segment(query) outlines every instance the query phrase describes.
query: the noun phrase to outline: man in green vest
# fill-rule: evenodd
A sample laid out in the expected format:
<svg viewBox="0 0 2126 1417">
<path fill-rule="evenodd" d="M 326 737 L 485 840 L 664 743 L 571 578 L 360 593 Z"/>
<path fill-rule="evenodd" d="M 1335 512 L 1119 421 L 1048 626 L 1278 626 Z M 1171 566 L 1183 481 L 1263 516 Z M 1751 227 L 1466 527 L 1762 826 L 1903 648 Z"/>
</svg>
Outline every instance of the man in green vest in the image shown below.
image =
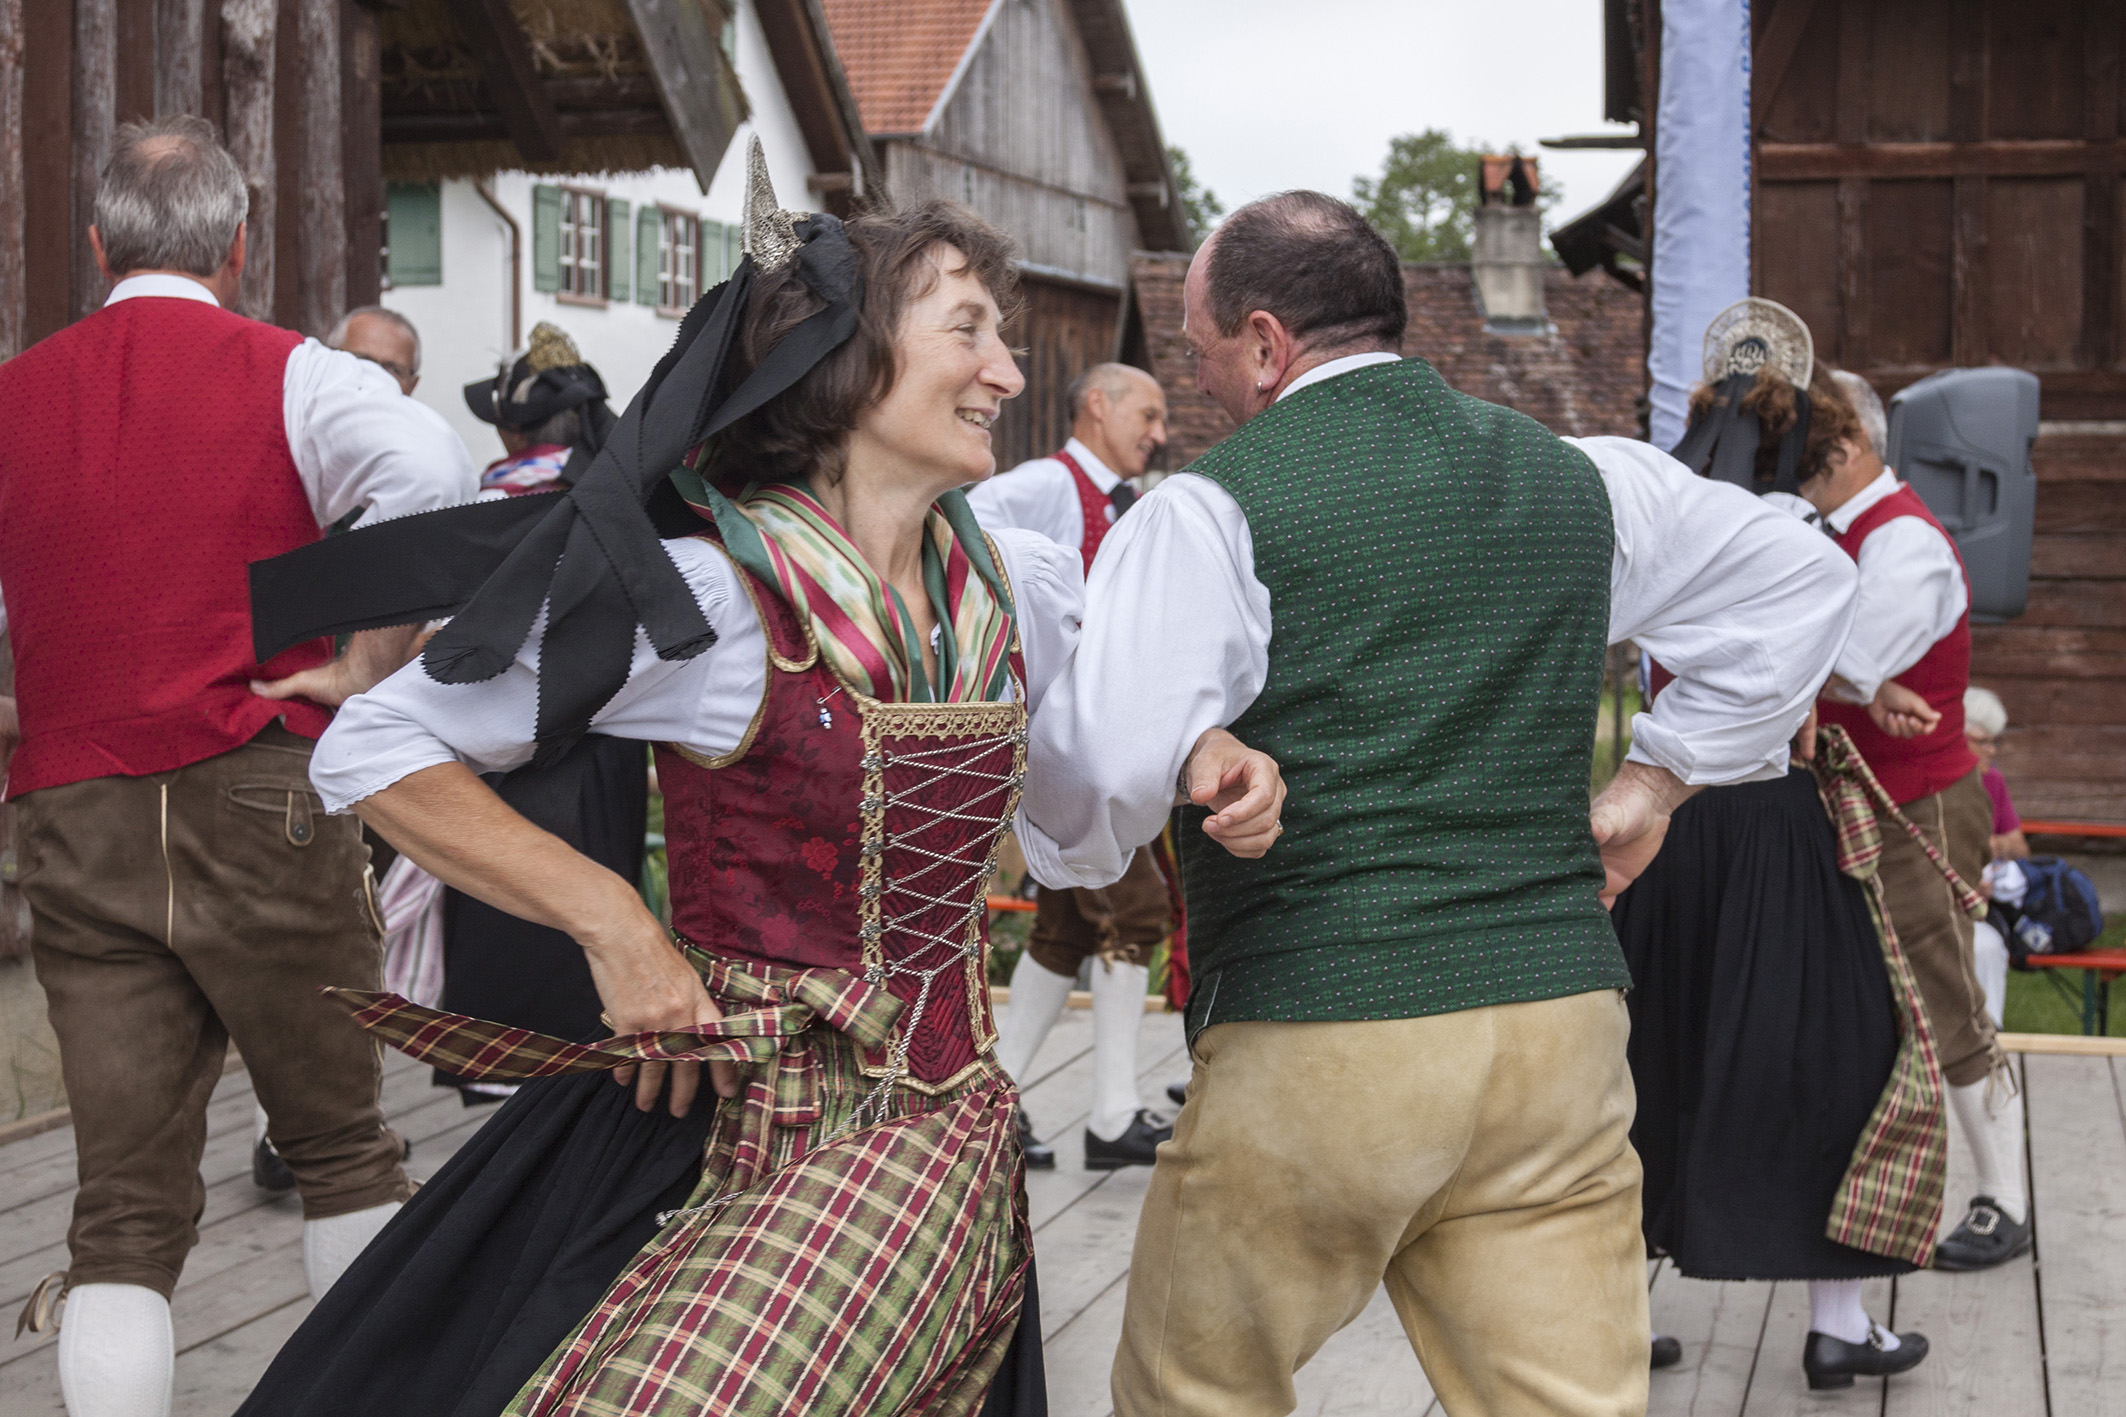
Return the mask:
<svg viewBox="0 0 2126 1417">
<path fill-rule="evenodd" d="M 1051 769 L 1026 797 L 1019 836 L 1035 876 L 1051 886 L 1104 884 L 1159 827 L 1189 766 L 1161 747 L 1221 726 L 1280 762 L 1288 789 L 1281 842 L 1260 860 L 1225 860 L 1193 825 L 1183 836 L 1195 984 L 1187 1019 L 1195 1070 L 1173 1140 L 1161 1148 L 1137 1236 L 1113 1395 L 1120 1416 L 1286 1414 L 1296 1405 L 1292 1375 L 1385 1284 L 1443 1406 L 1456 1414 L 1620 1415 L 1645 1408 L 1649 1335 L 1623 991 L 1631 983 L 1603 907 L 1657 851 L 1670 810 L 1699 786 L 1775 776 L 1850 623 L 1854 573 L 1828 541 L 1737 488 L 1696 478 L 1662 452 L 1626 439 L 1561 440 L 1524 416 L 1455 392 L 1423 361 L 1400 356 L 1406 320 L 1401 268 L 1389 246 L 1344 202 L 1294 191 L 1241 208 L 1195 256 L 1184 292 L 1198 385 L 1243 426 L 1119 521 L 1091 574 L 1082 642 L 1035 717 L 1030 753 Z M 1680 677 L 1635 724 L 1632 757 L 1589 811 L 1590 762 L 1606 644 L 1633 638 Z"/>
</svg>

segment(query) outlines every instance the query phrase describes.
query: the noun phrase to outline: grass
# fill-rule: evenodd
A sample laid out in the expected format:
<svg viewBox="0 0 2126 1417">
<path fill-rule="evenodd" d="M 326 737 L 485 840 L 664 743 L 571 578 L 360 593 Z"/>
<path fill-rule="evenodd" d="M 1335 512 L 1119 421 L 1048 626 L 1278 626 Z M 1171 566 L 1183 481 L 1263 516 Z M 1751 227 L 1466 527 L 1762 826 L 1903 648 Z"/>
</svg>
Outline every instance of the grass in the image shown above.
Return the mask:
<svg viewBox="0 0 2126 1417">
<path fill-rule="evenodd" d="M 2081 992 L 2083 976 L 2077 971 L 2010 971 L 2004 1010 L 2005 1031 L 2073 1035 L 2081 1033 Z M 2108 917 L 2106 931 L 2089 947 L 2093 950 L 2115 950 L 2126 946 L 2126 914 Z M 2126 997 L 2121 996 L 2114 980 L 2108 1026 L 2109 1036 L 2126 1037 Z M 2071 988 L 2072 1001 L 2047 977 L 2049 973 Z"/>
<path fill-rule="evenodd" d="M 1624 731 L 1622 739 L 1622 755 L 1617 752 L 1614 734 L 1615 702 L 1612 689 L 1605 686 L 1598 714 L 1590 784 L 1592 793 L 1599 793 L 1614 776 L 1623 755 L 1629 753 L 1631 745 L 1630 723 L 1633 716 L 1642 709 L 1636 681 L 1626 684 L 1623 698 L 1624 716 Z"/>
</svg>

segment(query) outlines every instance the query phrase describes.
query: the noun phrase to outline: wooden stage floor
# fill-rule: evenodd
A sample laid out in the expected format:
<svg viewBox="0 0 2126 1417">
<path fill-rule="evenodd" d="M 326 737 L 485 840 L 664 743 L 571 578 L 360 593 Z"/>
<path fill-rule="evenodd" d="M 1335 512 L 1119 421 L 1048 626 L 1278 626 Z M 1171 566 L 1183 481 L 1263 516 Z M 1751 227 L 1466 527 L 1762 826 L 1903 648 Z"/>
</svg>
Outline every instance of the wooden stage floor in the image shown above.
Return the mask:
<svg viewBox="0 0 2126 1417">
<path fill-rule="evenodd" d="M 1808 1318 L 1805 1284 L 1701 1284 L 1657 1269 L 1651 1287 L 1655 1327 L 1683 1340 L 1684 1365 L 1652 1375 L 1652 1413 L 1660 1417 L 1847 1417 L 2089 1417 L 2126 1411 L 2126 1135 L 2118 1062 L 2102 1058 L 2033 1056 L 2026 1060 L 2038 1254 L 1984 1275 L 1922 1274 L 1870 1286 L 1871 1313 L 1928 1335 L 1936 1352 L 1916 1373 L 1820 1397 L 1807 1393 L 1798 1362 Z M 1028 1107 L 1059 1153 L 1058 1169 L 1028 1177 L 1038 1247 L 1052 1412 L 1058 1417 L 1105 1417 L 1134 1226 L 1149 1174 L 1141 1168 L 1101 1174 L 1081 1170 L 1081 1140 L 1091 1081 L 1089 1014 L 1068 1010 L 1038 1059 Z M 227 1417 L 310 1306 L 301 1277 L 298 1203 L 258 1193 L 248 1179 L 253 1105 L 245 1074 L 225 1076 L 211 1109 L 202 1233 L 173 1306 L 179 1355 L 174 1417 Z M 73 1177 L 72 1131 L 64 1127 L 0 1147 L 0 1340 L 36 1280 L 62 1265 Z M 1415 1417 L 1440 1411 L 1383 1295 L 1298 1375 L 1299 1412 L 1310 1417 Z M 430 1175 L 489 1115 L 429 1086 L 427 1070 L 390 1054 L 384 1096 L 393 1124 L 414 1142 L 413 1170 Z M 61 1414 L 51 1335 L 0 1342 L 0 1417 Z M 1142 1056 L 1148 1100 L 1188 1074 L 1177 1017 L 1147 1016 Z M 1951 1200 L 1959 1209 L 1970 1188 L 1960 1140 L 1952 1138 Z"/>
</svg>

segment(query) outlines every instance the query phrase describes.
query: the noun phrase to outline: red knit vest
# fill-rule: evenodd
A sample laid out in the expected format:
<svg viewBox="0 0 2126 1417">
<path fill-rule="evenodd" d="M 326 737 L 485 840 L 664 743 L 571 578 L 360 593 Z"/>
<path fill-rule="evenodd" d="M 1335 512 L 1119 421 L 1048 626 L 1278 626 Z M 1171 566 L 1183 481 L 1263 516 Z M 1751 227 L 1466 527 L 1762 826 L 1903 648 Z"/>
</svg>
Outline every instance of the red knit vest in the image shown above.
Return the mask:
<svg viewBox="0 0 2126 1417">
<path fill-rule="evenodd" d="M 1941 714 L 1933 731 L 1912 739 L 1895 739 L 1877 728 L 1863 707 L 1825 699 L 1820 702 L 1821 721 L 1842 725 L 1893 801 L 1903 805 L 1939 792 L 1977 769 L 1977 760 L 1965 737 L 1963 696 L 1969 684 L 1971 641 L 1967 609 L 1949 633 L 1929 647 L 1914 665 L 1894 676 L 1898 683 L 1918 694 Z M 1836 541 L 1857 562 L 1866 537 L 1894 518 L 1910 515 L 1922 519 L 1954 549 L 1954 541 L 1910 486 L 1901 484 L 1897 491 L 1864 511 Z"/>
<path fill-rule="evenodd" d="M 1052 455 L 1072 474 L 1080 503 L 1084 527 L 1081 548 L 1085 572 L 1089 574 L 1096 552 L 1113 524 L 1110 514 L 1113 504 L 1109 494 L 1103 493 L 1084 471 L 1078 462 L 1066 449 Z"/>
<path fill-rule="evenodd" d="M 9 795 L 106 775 L 136 776 L 173 770 L 241 746 L 277 717 L 312 739 L 330 722 L 330 711 L 305 701 L 274 702 L 252 694 L 249 680 L 281 677 L 327 661 L 331 641 L 317 640 L 257 664 L 252 647 L 247 564 L 313 542 L 321 534 L 290 452 L 283 417 L 283 372 L 302 336 L 183 297 L 137 297 L 101 309 L 0 367 L 0 578 L 14 652 L 22 739 L 10 771 Z"/>
<path fill-rule="evenodd" d="M 826 967 L 878 978 L 903 1002 L 909 1079 L 925 1091 L 951 1087 L 992 1047 L 995 1036 L 986 981 L 986 949 L 955 964 L 961 945 L 986 937 L 985 897 L 997 840 L 1009 823 L 1024 753 L 1024 714 L 1019 703 L 949 704 L 884 703 L 859 696 L 836 679 L 780 591 L 739 568 L 762 620 L 770 651 L 764 702 L 744 742 L 729 756 L 711 760 L 666 744 L 657 747 L 658 782 L 663 792 L 673 930 L 690 942 L 721 957 L 797 967 Z M 925 1000 L 919 979 L 887 966 L 939 969 Z M 866 1054 L 866 1072 L 883 1075 L 892 1062 L 889 1048 Z M 1024 683 L 1017 650 L 1011 658 L 1015 682 Z"/>
</svg>

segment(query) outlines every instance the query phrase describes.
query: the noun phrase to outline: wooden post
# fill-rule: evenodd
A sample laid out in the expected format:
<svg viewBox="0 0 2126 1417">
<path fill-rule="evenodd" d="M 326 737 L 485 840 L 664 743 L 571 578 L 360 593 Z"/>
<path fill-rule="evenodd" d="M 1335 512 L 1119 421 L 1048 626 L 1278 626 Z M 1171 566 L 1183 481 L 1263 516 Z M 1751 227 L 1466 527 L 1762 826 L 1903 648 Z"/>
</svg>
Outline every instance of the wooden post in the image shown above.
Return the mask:
<svg viewBox="0 0 2126 1417">
<path fill-rule="evenodd" d="M 341 105 L 342 159 L 345 175 L 346 250 L 345 303 L 350 308 L 379 303 L 381 279 L 382 215 L 385 200 L 381 168 L 381 78 L 379 21 L 376 13 L 365 4 L 351 3 L 343 7 Z"/>
<path fill-rule="evenodd" d="M 323 339 L 346 309 L 347 251 L 346 192 L 341 103 L 341 0 L 297 0 L 302 152 L 297 232 L 300 274 L 298 324 L 304 332 Z"/>
<path fill-rule="evenodd" d="M 275 36 L 278 20 L 278 0 L 222 0 L 224 122 L 228 148 L 245 176 L 250 195 L 246 265 L 242 278 L 242 312 L 257 318 L 271 320 L 274 305 L 275 201 L 277 174 L 274 146 L 274 88 Z"/>
<path fill-rule="evenodd" d="M 93 201 L 115 129 L 117 21 L 115 0 L 76 0 L 74 11 L 74 41 L 72 208 L 70 227 L 73 243 L 70 317 L 76 320 L 97 309 L 104 296 L 104 284 L 86 233 L 93 220 Z"/>
<path fill-rule="evenodd" d="M 156 0 L 155 23 L 156 60 L 154 110 L 158 117 L 182 114 L 200 114 L 203 106 L 202 60 L 204 17 L 204 0 Z"/>
<path fill-rule="evenodd" d="M 24 77 L 23 0 L 0 0 L 0 361 L 12 357 L 23 347 L 26 318 L 25 207 L 26 196 L 22 138 L 22 85 Z"/>
</svg>

